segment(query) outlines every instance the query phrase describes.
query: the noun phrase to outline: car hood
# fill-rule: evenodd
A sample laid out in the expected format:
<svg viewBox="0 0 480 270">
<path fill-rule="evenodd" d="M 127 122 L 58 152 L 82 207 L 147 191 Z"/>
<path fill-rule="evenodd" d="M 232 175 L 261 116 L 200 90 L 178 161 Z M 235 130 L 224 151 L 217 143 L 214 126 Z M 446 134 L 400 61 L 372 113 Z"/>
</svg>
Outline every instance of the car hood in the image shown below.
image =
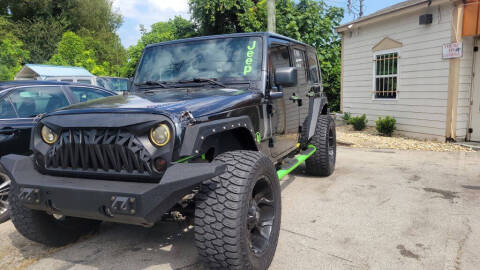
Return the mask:
<svg viewBox="0 0 480 270">
<path fill-rule="evenodd" d="M 93 112 L 97 111 L 108 112 L 121 112 L 130 110 L 161 113 L 164 112 L 171 114 L 179 114 L 185 111 L 189 111 L 194 117 L 199 117 L 222 112 L 232 110 L 257 104 L 261 97 L 260 93 L 249 90 L 232 89 L 224 88 L 190 88 L 188 89 L 161 89 L 148 93 L 137 92 L 133 94 L 109 97 L 78 104 L 64 108 L 59 114 L 79 112 Z"/>
</svg>

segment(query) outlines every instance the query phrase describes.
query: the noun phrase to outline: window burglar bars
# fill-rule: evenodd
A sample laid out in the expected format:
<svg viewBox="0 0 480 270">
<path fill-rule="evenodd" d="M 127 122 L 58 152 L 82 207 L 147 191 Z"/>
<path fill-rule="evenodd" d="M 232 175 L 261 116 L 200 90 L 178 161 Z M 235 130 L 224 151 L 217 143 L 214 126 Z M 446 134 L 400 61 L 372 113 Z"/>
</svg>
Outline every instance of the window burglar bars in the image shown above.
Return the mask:
<svg viewBox="0 0 480 270">
<path fill-rule="evenodd" d="M 398 62 L 399 56 L 397 52 L 393 53 L 381 54 L 375 56 L 374 60 L 375 64 L 375 98 L 380 99 L 397 99 L 398 71 Z"/>
</svg>

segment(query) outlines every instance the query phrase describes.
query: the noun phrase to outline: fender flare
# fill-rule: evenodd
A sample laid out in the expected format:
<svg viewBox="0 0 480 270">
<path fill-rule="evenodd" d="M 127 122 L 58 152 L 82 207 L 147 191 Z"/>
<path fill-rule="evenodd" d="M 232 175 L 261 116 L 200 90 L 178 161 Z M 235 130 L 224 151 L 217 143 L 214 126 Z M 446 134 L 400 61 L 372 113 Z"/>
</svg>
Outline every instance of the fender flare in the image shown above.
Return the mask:
<svg viewBox="0 0 480 270">
<path fill-rule="evenodd" d="M 316 127 L 318 120 L 318 116 L 323 113 L 322 112 L 326 105 L 327 107 L 326 113 L 329 114 L 328 103 L 327 97 L 325 95 L 321 95 L 321 96 L 313 98 L 310 98 L 309 103 L 309 110 L 308 115 L 306 119 L 306 124 L 304 128 L 306 128 L 307 141 L 311 139 L 313 137 Z"/>
<path fill-rule="evenodd" d="M 229 131 L 240 128 L 248 130 L 254 141 L 255 141 L 255 131 L 251 119 L 247 116 L 241 116 L 239 117 L 234 117 L 220 120 L 216 120 L 198 124 L 191 126 L 187 126 L 185 132 L 181 149 L 180 148 L 179 155 L 180 157 L 184 156 L 188 156 L 201 154 L 200 152 L 203 144 L 206 139 L 210 136 L 219 134 L 223 132 Z"/>
</svg>

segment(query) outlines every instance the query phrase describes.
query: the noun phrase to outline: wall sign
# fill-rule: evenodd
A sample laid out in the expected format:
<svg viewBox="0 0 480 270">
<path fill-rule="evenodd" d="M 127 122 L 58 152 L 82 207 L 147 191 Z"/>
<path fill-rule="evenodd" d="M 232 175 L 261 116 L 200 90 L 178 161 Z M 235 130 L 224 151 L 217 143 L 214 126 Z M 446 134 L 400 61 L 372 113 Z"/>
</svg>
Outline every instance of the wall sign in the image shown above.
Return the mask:
<svg viewBox="0 0 480 270">
<path fill-rule="evenodd" d="M 459 43 L 454 43 L 444 44 L 443 47 L 443 59 L 461 58 L 463 55 L 463 43 L 461 42 L 457 42 Z"/>
</svg>

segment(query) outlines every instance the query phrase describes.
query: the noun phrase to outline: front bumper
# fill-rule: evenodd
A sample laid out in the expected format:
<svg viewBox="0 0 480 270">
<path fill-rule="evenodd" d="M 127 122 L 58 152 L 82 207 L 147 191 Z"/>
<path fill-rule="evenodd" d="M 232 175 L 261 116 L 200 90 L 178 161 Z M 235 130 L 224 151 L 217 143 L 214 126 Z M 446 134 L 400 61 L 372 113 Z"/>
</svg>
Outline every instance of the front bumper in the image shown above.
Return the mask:
<svg viewBox="0 0 480 270">
<path fill-rule="evenodd" d="M 61 177 L 40 174 L 34 167 L 31 157 L 15 155 L 8 155 L 0 159 L 0 164 L 11 179 L 19 188 L 19 198 L 27 208 L 70 216 L 146 226 L 151 226 L 157 221 L 184 196 L 190 193 L 195 186 L 206 180 L 219 175 L 225 171 L 225 165 L 220 163 L 176 164 L 169 167 L 159 183 L 146 183 Z"/>
</svg>

